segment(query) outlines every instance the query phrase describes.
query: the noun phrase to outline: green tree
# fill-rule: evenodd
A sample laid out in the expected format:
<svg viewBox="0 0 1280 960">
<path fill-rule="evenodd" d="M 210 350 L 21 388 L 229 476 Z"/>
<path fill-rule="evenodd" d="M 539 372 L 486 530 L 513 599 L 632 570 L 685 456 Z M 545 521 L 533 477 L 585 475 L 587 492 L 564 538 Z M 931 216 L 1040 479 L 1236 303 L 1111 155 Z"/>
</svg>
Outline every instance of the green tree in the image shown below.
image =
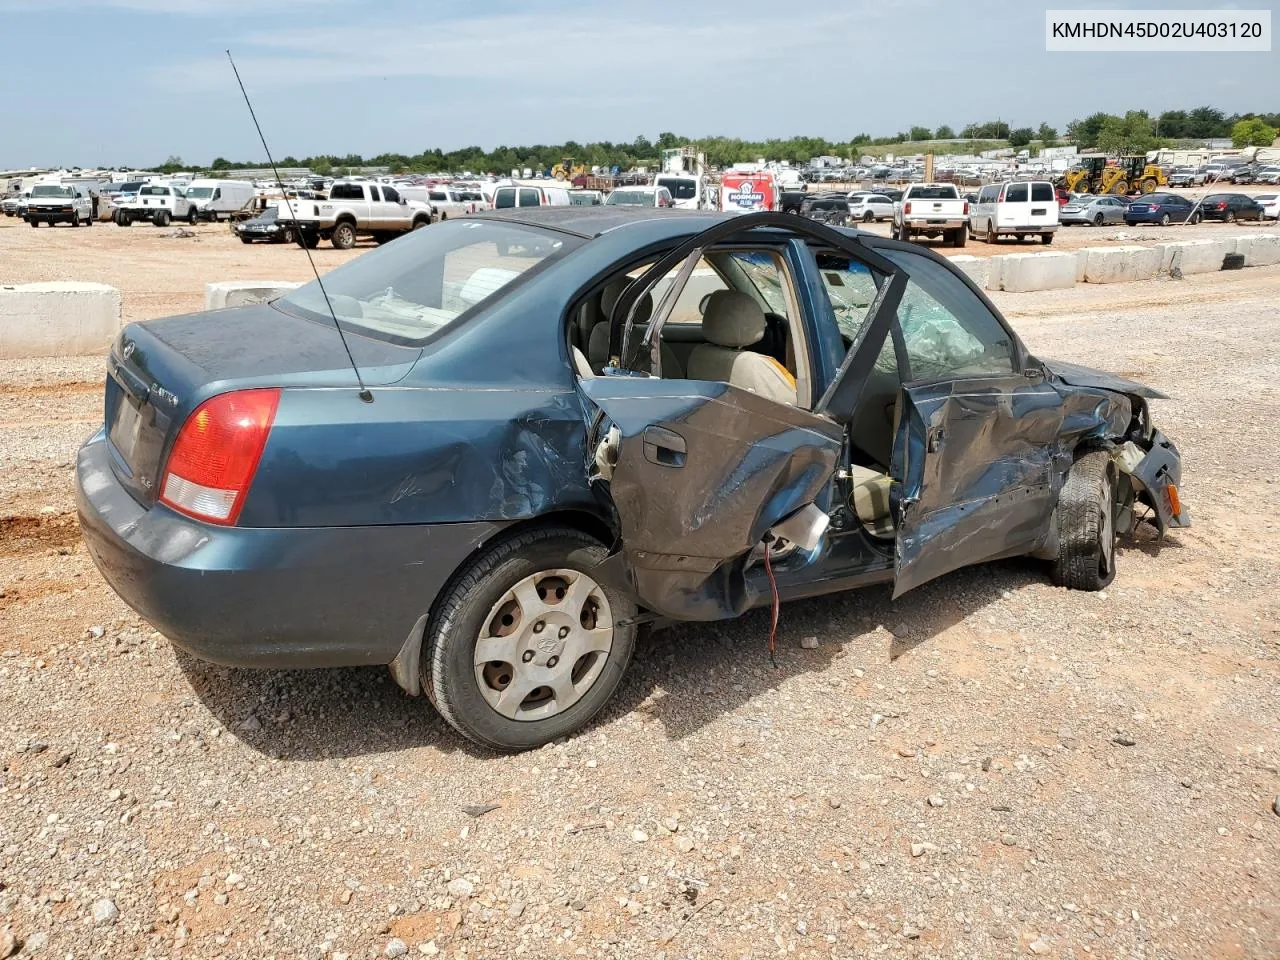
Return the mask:
<svg viewBox="0 0 1280 960">
<path fill-rule="evenodd" d="M 209 169 L 216 171 L 232 169 L 232 164 L 224 158 L 219 157 L 214 159 Z"/>
<path fill-rule="evenodd" d="M 1234 124 L 1231 131 L 1232 142 L 1234 147 L 1239 148 L 1248 146 L 1269 147 L 1275 141 L 1277 134 L 1277 129 L 1258 118 L 1241 120 Z"/>
<path fill-rule="evenodd" d="M 1038 128 L 1037 137 L 1041 142 L 1042 146 L 1052 146 L 1056 144 L 1057 134 L 1057 130 L 1046 122 L 1041 122 Z"/>
<path fill-rule="evenodd" d="M 1156 124 L 1159 135 L 1163 137 L 1178 138 L 1188 137 L 1189 122 L 1187 112 L 1183 110 L 1171 110 L 1162 112 L 1157 119 Z"/>
<path fill-rule="evenodd" d="M 1187 128 L 1184 136 L 1196 139 L 1205 139 L 1226 137 L 1230 135 L 1230 127 L 1223 112 L 1217 108 L 1202 106 L 1189 112 L 1187 120 Z"/>
<path fill-rule="evenodd" d="M 1011 146 L 1015 148 L 1021 148 L 1027 146 L 1034 137 L 1034 131 L 1028 127 L 1012 129 L 1008 135 L 1008 139 Z"/>
<path fill-rule="evenodd" d="M 1150 117 L 1143 111 L 1128 111 L 1123 118 L 1109 116 L 1103 123 L 1097 137 L 1097 149 L 1112 155 L 1120 156 L 1145 153 L 1157 146 Z"/>
<path fill-rule="evenodd" d="M 955 138 L 955 131 L 949 126 L 944 124 L 938 127 L 935 132 L 935 137 L 940 140 L 951 139 Z"/>
<path fill-rule="evenodd" d="M 330 160 L 326 155 L 320 157 L 310 158 L 306 165 L 316 174 L 320 176 L 329 176 L 332 172 L 332 164 Z"/>
<path fill-rule="evenodd" d="M 1086 118 L 1074 120 L 1069 123 L 1067 129 L 1067 135 L 1073 139 L 1077 145 L 1083 148 L 1092 148 L 1097 146 L 1098 135 L 1103 125 L 1112 115 L 1100 111 L 1090 115 Z"/>
<path fill-rule="evenodd" d="M 923 141 L 933 139 L 933 133 L 929 128 L 917 125 L 910 128 L 909 135 L 909 139 L 913 141 Z"/>
</svg>

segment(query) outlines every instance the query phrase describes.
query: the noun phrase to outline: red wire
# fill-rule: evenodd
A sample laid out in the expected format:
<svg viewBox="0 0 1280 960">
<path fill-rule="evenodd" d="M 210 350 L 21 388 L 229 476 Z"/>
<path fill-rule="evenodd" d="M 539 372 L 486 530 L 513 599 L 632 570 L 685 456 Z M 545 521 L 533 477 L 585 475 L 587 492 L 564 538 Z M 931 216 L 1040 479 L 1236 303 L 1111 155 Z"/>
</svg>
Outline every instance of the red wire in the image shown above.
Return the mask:
<svg viewBox="0 0 1280 960">
<path fill-rule="evenodd" d="M 776 668 L 776 652 L 777 630 L 780 602 L 775 578 L 772 571 L 770 555 L 771 551 L 771 541 L 765 541 L 764 564 L 770 584 L 772 597 L 771 624 L 768 642 L 768 648 L 771 662 Z"/>
</svg>

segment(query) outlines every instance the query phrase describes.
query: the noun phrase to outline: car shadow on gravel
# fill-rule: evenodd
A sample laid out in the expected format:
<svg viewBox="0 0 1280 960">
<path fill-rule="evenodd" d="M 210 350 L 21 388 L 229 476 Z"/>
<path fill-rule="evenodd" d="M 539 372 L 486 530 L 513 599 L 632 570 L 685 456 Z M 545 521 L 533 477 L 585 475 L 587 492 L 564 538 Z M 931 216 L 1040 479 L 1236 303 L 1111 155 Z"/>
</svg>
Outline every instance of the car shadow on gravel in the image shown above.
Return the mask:
<svg viewBox="0 0 1280 960">
<path fill-rule="evenodd" d="M 654 633 L 639 645 L 632 667 L 602 717 L 611 721 L 632 712 L 661 723 L 669 739 L 682 739 L 724 715 L 737 714 L 757 697 L 769 695 L 792 676 L 825 671 L 837 657 L 852 656 L 864 668 L 900 660 L 1006 594 L 1033 583 L 1047 583 L 1047 567 L 1021 558 L 965 569 L 920 587 L 894 601 L 889 584 L 782 605 L 778 626 L 776 664 L 770 661 L 768 649 L 770 610 L 755 610 L 734 621 L 711 624 L 682 624 Z M 805 649 L 800 643 L 810 636 L 818 641 L 817 648 Z"/>
<path fill-rule="evenodd" d="M 709 624 L 683 624 L 642 636 L 623 682 L 592 727 L 634 718 L 661 723 L 668 739 L 680 739 L 774 691 L 790 677 L 823 671 L 837 658 L 852 654 L 862 666 L 898 661 L 1009 592 L 1047 580 L 1046 567 L 1020 558 L 965 569 L 918 588 L 895 601 L 888 584 L 786 604 L 781 608 L 775 666 L 770 660 L 767 643 L 770 621 L 769 609 L 755 610 L 736 620 Z M 196 695 L 232 734 L 260 753 L 283 760 L 313 761 L 430 747 L 447 752 L 461 750 L 480 760 L 498 755 L 455 734 L 424 698 L 405 696 L 384 667 L 289 671 L 234 669 L 199 661 L 175 650 L 177 661 Z M 816 649 L 800 647 L 808 636 L 818 640 Z"/>
</svg>

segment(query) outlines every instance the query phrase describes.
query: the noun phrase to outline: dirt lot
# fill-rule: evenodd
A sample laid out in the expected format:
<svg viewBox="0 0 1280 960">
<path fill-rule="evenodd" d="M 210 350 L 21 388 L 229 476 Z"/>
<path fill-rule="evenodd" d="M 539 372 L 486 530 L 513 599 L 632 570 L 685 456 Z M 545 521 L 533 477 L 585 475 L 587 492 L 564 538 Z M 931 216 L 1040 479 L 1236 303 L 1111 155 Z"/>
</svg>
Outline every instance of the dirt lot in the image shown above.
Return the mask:
<svg viewBox="0 0 1280 960">
<path fill-rule="evenodd" d="M 1280 443 L 1280 268 L 997 299 L 1035 352 L 1132 374 L 1173 395 L 1154 414 L 1182 449 L 1194 526 L 1157 545 L 1147 536 L 1121 552 L 1117 582 L 1101 595 L 1054 589 L 1040 564 L 1012 560 L 951 575 L 893 602 L 883 588 L 784 607 L 777 669 L 766 658 L 767 616 L 660 632 L 645 642 L 612 705 L 585 734 L 533 754 L 501 758 L 472 749 L 379 669 L 248 673 L 196 663 L 178 654 L 106 589 L 78 540 L 70 479 L 75 448 L 100 420 L 101 359 L 0 362 L 0 956 L 6 923 L 23 951 L 61 957 L 371 957 L 379 955 L 498 957 L 947 957 L 1280 957 L 1280 669 L 1280 497 L 1274 453 Z M 198 307 L 206 279 L 305 277 L 298 250 L 241 247 L 220 228 L 200 227 L 198 240 L 166 239 L 152 227 L 0 231 L 0 281 L 98 279 L 121 287 L 131 318 Z M 324 265 L 347 256 L 320 249 Z M 498 805 L 474 818 L 467 806 Z"/>
</svg>

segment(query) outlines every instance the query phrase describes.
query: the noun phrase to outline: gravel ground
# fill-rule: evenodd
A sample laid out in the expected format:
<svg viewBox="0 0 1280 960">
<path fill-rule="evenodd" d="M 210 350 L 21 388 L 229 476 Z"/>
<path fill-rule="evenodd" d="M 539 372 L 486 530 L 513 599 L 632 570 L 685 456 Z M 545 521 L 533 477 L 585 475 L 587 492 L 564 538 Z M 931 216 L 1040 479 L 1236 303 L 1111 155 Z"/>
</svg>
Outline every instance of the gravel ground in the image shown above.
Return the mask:
<svg viewBox="0 0 1280 960">
<path fill-rule="evenodd" d="M 1122 550 L 1116 584 L 1098 595 L 1052 588 L 1043 565 L 1013 560 L 957 573 L 893 601 L 883 587 L 784 607 L 777 669 L 766 658 L 767 615 L 654 633 L 604 715 L 577 739 L 517 757 L 487 755 L 454 736 L 423 702 L 404 697 L 383 669 L 264 673 L 230 670 L 185 659 L 109 593 L 77 540 L 69 472 L 76 445 L 99 419 L 100 360 L 0 363 L 0 951 L 63 957 L 664 957 L 1250 957 L 1280 957 L 1280 772 L 1280 500 L 1274 452 L 1280 439 L 1280 269 L 998 298 L 1034 351 L 1138 376 L 1176 397 L 1155 405 L 1156 419 L 1181 446 L 1195 526 L 1158 545 L 1148 537 Z"/>
</svg>

